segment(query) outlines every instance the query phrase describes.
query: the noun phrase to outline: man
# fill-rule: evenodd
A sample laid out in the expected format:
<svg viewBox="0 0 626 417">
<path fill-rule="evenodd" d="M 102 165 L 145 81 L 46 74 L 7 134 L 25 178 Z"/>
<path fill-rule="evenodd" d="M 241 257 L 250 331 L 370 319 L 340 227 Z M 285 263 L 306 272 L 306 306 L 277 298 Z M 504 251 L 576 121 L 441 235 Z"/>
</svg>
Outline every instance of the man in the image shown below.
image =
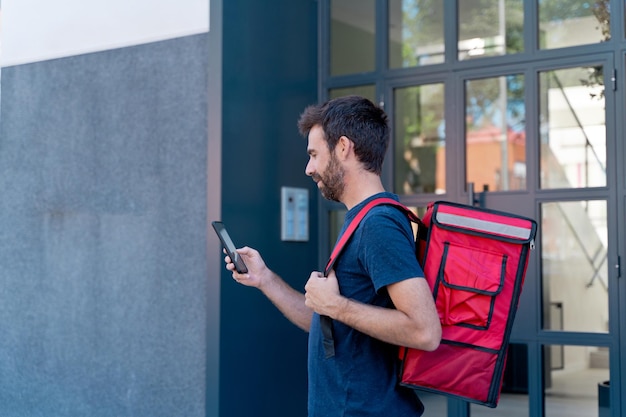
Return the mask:
<svg viewBox="0 0 626 417">
<path fill-rule="evenodd" d="M 317 270 L 311 273 L 303 294 L 295 290 L 266 266 L 258 251 L 245 247 L 238 250 L 248 267 L 248 274 L 237 274 L 229 257 L 224 258 L 236 282 L 260 289 L 290 321 L 309 333 L 309 398 L 308 403 L 309 417 L 358 416 L 418 416 L 421 410 L 419 401 L 411 390 L 397 386 L 397 345 L 426 350 L 437 349 L 441 336 L 441 328 L 430 289 L 415 258 L 413 233 L 406 215 L 394 207 L 384 205 L 375 207 L 364 217 L 327 277 Z M 308 138 L 308 163 L 304 172 L 315 181 L 324 198 L 341 202 L 348 208 L 344 228 L 368 201 L 379 196 L 398 197 L 385 191 L 380 176 L 389 140 L 387 117 L 381 109 L 362 97 L 348 96 L 306 108 L 298 123 L 299 131 Z M 320 316 L 332 318 L 334 355 L 328 357 L 324 350 Z"/>
</svg>

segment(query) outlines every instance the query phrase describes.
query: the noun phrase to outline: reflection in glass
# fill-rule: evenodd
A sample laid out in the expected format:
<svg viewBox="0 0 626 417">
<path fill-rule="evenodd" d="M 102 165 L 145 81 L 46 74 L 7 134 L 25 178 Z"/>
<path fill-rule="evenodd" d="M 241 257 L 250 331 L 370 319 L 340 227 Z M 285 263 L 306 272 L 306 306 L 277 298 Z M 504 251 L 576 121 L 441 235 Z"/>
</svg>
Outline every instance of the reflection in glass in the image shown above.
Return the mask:
<svg viewBox="0 0 626 417">
<path fill-rule="evenodd" d="M 610 0 L 539 0 L 539 40 L 541 49 L 551 49 L 604 42 L 610 40 Z"/>
<path fill-rule="evenodd" d="M 564 69 L 544 72 L 540 72 L 540 124 L 541 146 L 540 150 L 541 180 L 541 188 L 578 188 L 606 186 L 606 138 L 603 66 Z"/>
<path fill-rule="evenodd" d="M 480 57 L 502 55 L 523 52 L 524 48 L 523 37 L 523 31 L 524 13 L 522 0 L 464 0 L 458 1 L 459 13 L 459 26 L 458 59 L 462 60 Z"/>
<path fill-rule="evenodd" d="M 443 0 L 389 0 L 389 68 L 401 68 L 440 63 L 444 63 L 444 25 Z"/>
<path fill-rule="evenodd" d="M 332 248 L 334 247 L 344 222 L 347 211 L 346 209 L 336 209 L 329 212 L 329 247 Z"/>
<path fill-rule="evenodd" d="M 609 381 L 609 349 L 604 347 L 590 346 L 553 345 L 544 347 L 544 377 L 545 417 L 578 416 L 599 416 L 599 384 Z M 562 366 L 554 366 L 553 362 L 555 353 L 563 356 Z"/>
<path fill-rule="evenodd" d="M 358 95 L 364 97 L 368 99 L 374 103 L 376 103 L 376 90 L 375 85 L 364 85 L 362 86 L 356 86 L 341 88 L 337 88 L 329 90 L 329 98 L 331 99 L 349 95 Z"/>
<path fill-rule="evenodd" d="M 511 75 L 499 77 L 465 81 L 466 108 L 465 112 L 466 124 L 466 181 L 475 183 L 480 190 L 486 187 L 489 191 L 521 190 L 526 188 L 526 147 L 525 124 L 524 79 L 523 75 Z"/>
<path fill-rule="evenodd" d="M 445 192 L 445 130 L 444 107 L 444 84 L 429 84 L 395 89 L 394 94 L 394 181 L 394 191 L 399 194 L 434 193 L 441 194 Z"/>
<path fill-rule="evenodd" d="M 330 35 L 330 70 L 332 76 L 374 71 L 375 67 L 375 0 L 331 0 L 330 5 L 331 20 Z"/>
<path fill-rule="evenodd" d="M 607 332 L 609 320 L 608 311 L 608 254 L 607 205 L 605 200 L 544 203 L 541 208 L 542 266 L 543 329 L 554 330 L 589 332 Z"/>
</svg>

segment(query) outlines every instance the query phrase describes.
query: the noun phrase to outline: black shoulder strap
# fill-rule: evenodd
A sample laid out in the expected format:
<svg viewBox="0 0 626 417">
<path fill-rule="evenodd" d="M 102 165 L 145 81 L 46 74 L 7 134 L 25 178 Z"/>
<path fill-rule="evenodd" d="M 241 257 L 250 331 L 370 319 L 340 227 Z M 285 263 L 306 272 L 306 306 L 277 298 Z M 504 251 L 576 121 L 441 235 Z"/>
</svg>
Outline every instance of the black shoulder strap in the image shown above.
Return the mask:
<svg viewBox="0 0 626 417">
<path fill-rule="evenodd" d="M 381 197 L 372 200 L 365 205 L 357 214 L 348 226 L 336 244 L 331 254 L 324 271 L 324 276 L 327 276 L 330 271 L 333 267 L 338 257 L 346 244 L 364 217 L 373 207 L 384 204 L 392 205 L 402 210 L 412 222 L 421 224 L 421 220 L 408 208 L 399 202 L 391 198 L 385 197 Z M 323 338 L 323 345 L 326 359 L 334 356 L 334 345 L 332 325 L 332 319 L 327 316 L 320 316 L 320 321 Z"/>
</svg>

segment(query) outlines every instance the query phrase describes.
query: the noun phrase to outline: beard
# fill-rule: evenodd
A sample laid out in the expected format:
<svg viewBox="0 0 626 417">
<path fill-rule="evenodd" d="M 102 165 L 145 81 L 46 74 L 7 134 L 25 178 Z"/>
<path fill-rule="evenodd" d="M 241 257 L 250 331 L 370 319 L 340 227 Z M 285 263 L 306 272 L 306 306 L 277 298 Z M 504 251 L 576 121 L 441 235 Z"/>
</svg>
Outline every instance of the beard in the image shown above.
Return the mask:
<svg viewBox="0 0 626 417">
<path fill-rule="evenodd" d="M 334 154 L 332 154 L 328 165 L 325 171 L 320 174 L 315 174 L 311 177 L 319 184 L 320 180 L 323 185 L 320 189 L 321 195 L 328 200 L 339 202 L 344 190 L 345 185 L 344 182 L 344 176 L 345 172 L 338 162 Z"/>
</svg>

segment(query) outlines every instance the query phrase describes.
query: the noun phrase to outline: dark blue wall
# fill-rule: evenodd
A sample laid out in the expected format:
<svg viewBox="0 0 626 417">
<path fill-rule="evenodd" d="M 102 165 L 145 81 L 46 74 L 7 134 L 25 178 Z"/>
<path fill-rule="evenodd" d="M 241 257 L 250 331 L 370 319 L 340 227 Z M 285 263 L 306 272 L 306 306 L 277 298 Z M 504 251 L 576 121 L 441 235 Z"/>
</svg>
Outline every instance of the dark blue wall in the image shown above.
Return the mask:
<svg viewBox="0 0 626 417">
<path fill-rule="evenodd" d="M 317 191 L 304 171 L 307 160 L 305 139 L 299 136 L 296 123 L 305 106 L 317 102 L 317 2 L 313 0 L 280 0 L 269 2 L 246 0 L 224 0 L 223 41 L 223 203 L 222 208 L 223 218 L 238 246 L 249 245 L 260 250 L 267 264 L 297 289 L 302 289 L 311 271 L 317 268 Z M 256 290 L 240 286 L 223 269 L 221 290 L 220 417 L 258 416 L 306 416 L 306 334 L 291 324 Z M 310 188 L 310 241 L 306 243 L 280 242 L 280 189 L 281 185 Z"/>
<path fill-rule="evenodd" d="M 0 415 L 9 416 L 198 416 L 205 416 L 207 245 L 207 35 L 199 35 L 163 42 L 2 69 L 2 117 L 0 149 Z"/>
</svg>

